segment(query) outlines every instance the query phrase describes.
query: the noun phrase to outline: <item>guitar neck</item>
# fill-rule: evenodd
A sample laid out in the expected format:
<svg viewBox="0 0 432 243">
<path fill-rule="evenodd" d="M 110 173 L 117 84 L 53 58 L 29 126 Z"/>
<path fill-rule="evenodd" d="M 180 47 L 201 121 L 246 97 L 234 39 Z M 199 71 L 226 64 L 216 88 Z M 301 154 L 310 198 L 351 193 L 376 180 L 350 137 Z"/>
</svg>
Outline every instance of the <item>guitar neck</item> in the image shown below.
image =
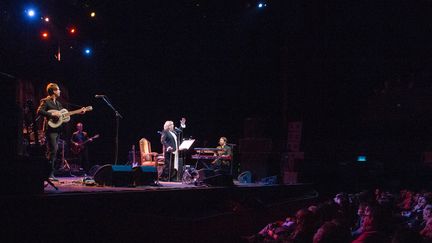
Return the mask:
<svg viewBox="0 0 432 243">
<path fill-rule="evenodd" d="M 65 116 L 69 116 L 81 113 L 83 111 L 80 109 L 72 111 L 71 111 L 64 114 Z"/>
<path fill-rule="evenodd" d="M 91 141 L 89 140 L 95 139 L 99 137 L 99 133 L 98 135 L 96 135 L 92 137 L 81 143 L 81 145 L 83 145 L 89 142 Z"/>
</svg>

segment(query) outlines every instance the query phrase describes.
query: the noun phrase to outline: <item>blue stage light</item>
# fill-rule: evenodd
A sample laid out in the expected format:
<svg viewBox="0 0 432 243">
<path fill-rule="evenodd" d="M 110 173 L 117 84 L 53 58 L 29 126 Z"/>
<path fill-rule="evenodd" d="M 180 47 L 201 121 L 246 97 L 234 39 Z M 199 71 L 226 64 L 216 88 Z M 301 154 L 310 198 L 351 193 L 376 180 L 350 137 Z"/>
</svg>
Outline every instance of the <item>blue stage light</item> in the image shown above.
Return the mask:
<svg viewBox="0 0 432 243">
<path fill-rule="evenodd" d="M 258 3 L 257 7 L 258 5 L 258 8 L 263 8 L 267 6 L 267 4 L 265 3 Z"/>
<path fill-rule="evenodd" d="M 258 5 L 258 8 L 262 8 L 267 7 L 267 3 L 261 3 L 263 2 L 259 3 L 258 3 L 257 7 Z"/>
<path fill-rule="evenodd" d="M 30 18 L 32 18 L 36 17 L 37 14 L 35 9 L 33 8 L 29 8 L 25 10 L 25 14 Z"/>
<path fill-rule="evenodd" d="M 84 54 L 88 56 L 89 56 L 92 52 L 90 48 L 84 48 Z"/>
</svg>

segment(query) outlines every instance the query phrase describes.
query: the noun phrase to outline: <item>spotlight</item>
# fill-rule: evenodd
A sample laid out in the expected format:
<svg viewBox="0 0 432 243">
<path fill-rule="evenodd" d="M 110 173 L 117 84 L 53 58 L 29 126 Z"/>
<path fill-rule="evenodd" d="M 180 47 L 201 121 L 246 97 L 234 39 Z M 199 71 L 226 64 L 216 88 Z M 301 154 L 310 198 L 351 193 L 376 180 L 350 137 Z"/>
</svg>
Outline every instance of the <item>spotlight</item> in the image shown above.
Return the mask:
<svg viewBox="0 0 432 243">
<path fill-rule="evenodd" d="M 257 7 L 258 5 L 258 8 L 263 8 L 267 6 L 267 4 L 265 3 L 258 3 Z"/>
<path fill-rule="evenodd" d="M 31 19 L 35 18 L 37 15 L 37 13 L 35 9 L 33 8 L 27 8 L 29 9 L 25 9 L 25 11 L 24 11 L 26 16 Z"/>
<path fill-rule="evenodd" d="M 29 9 L 28 11 L 27 9 L 27 15 L 30 17 L 34 17 L 35 15 L 35 11 L 33 9 Z"/>
<path fill-rule="evenodd" d="M 96 13 L 95 12 L 91 12 L 90 15 L 93 19 L 96 15 Z"/>
<path fill-rule="evenodd" d="M 70 35 L 76 35 L 78 31 L 78 29 L 74 26 L 71 26 L 67 27 L 67 30 Z"/>
<path fill-rule="evenodd" d="M 84 54 L 88 56 L 91 55 L 92 52 L 90 48 L 84 48 Z"/>
<path fill-rule="evenodd" d="M 49 35 L 50 34 L 46 31 L 43 31 L 41 34 L 42 39 L 48 39 Z"/>
<path fill-rule="evenodd" d="M 50 21 L 49 17 L 44 17 L 46 18 L 43 18 L 45 22 L 49 22 Z"/>
</svg>

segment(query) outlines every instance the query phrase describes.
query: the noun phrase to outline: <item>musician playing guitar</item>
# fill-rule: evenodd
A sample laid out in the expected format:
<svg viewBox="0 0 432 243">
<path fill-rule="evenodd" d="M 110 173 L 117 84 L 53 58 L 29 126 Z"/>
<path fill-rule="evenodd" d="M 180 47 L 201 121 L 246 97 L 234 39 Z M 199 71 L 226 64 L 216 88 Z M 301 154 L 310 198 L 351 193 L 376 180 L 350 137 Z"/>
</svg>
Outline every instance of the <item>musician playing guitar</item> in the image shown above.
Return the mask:
<svg viewBox="0 0 432 243">
<path fill-rule="evenodd" d="M 48 159 L 52 169 L 50 173 L 50 180 L 57 180 L 53 175 L 56 158 L 58 147 L 58 142 L 63 126 L 59 126 L 54 128 L 48 125 L 48 121 L 50 120 L 60 119 L 62 115 L 60 111 L 64 108 L 58 100 L 61 92 L 59 86 L 55 83 L 49 83 L 46 88 L 48 96 L 40 101 L 40 104 L 36 114 L 44 116 L 44 128 L 46 136 L 47 146 L 47 159 Z M 81 114 L 85 113 L 87 109 L 82 108 Z"/>
<path fill-rule="evenodd" d="M 77 129 L 73 134 L 71 138 L 71 144 L 73 145 L 72 150 L 78 156 L 80 163 L 80 164 L 86 174 L 89 171 L 90 167 L 88 156 L 88 148 L 86 145 L 87 142 L 92 142 L 95 137 L 98 137 L 98 134 L 94 137 L 89 138 L 87 132 L 83 131 L 83 124 L 81 123 L 77 123 L 76 125 L 76 129 Z"/>
</svg>

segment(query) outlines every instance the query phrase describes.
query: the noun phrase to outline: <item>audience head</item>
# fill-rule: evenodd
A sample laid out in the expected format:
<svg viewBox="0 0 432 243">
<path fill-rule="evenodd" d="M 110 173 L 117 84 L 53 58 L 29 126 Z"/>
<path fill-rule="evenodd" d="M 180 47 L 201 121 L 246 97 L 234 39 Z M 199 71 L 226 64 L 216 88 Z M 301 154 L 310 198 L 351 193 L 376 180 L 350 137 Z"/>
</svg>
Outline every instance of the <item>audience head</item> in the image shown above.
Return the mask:
<svg viewBox="0 0 432 243">
<path fill-rule="evenodd" d="M 345 193 L 339 193 L 335 196 L 334 201 L 335 203 L 340 206 L 343 207 L 349 204 L 349 199 L 347 194 Z"/>
<path fill-rule="evenodd" d="M 350 242 L 350 237 L 349 230 L 336 222 L 337 221 L 329 221 L 327 222 L 326 222 L 318 229 L 313 238 L 313 243 L 345 243 Z"/>
<path fill-rule="evenodd" d="M 358 207 L 357 214 L 360 217 L 364 217 L 365 215 L 365 211 L 368 204 L 364 202 L 361 202 Z"/>
<path fill-rule="evenodd" d="M 429 221 L 427 220 L 432 219 L 432 204 L 428 204 L 424 207 L 423 212 L 423 218 L 425 221 Z"/>
<path fill-rule="evenodd" d="M 315 218 L 313 213 L 307 209 L 301 209 L 297 211 L 296 216 L 296 231 L 299 232 L 303 231 L 305 232 L 314 231 L 315 229 Z"/>
<path fill-rule="evenodd" d="M 428 199 L 427 197 L 423 196 L 419 196 L 417 204 L 420 209 L 422 209 L 427 205 L 429 200 Z"/>
<path fill-rule="evenodd" d="M 312 205 L 308 207 L 308 210 L 314 214 L 314 215 L 317 214 L 318 210 L 318 206 L 314 205 Z"/>
<path fill-rule="evenodd" d="M 384 226 L 385 228 L 385 220 L 386 220 L 384 211 L 380 205 L 375 204 L 371 204 L 366 207 L 364 216 L 363 227 L 365 231 L 372 230 L 381 230 Z"/>
</svg>

